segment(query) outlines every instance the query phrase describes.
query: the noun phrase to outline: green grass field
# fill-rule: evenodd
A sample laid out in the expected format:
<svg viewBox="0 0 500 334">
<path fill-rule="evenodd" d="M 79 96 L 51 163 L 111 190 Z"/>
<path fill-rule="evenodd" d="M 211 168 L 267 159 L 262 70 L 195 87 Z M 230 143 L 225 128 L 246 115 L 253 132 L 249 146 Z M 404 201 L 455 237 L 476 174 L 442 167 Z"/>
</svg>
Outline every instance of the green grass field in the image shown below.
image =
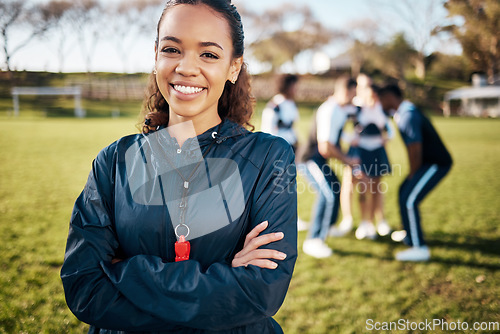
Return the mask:
<svg viewBox="0 0 500 334">
<path fill-rule="evenodd" d="M 450 174 L 422 204 L 422 218 L 427 238 L 432 250 L 432 260 L 426 264 L 399 263 L 393 260 L 393 253 L 403 248 L 386 238 L 370 241 L 358 241 L 352 236 L 327 240 L 336 253 L 326 261 L 313 259 L 300 252 L 294 276 L 285 302 L 276 317 L 287 333 L 366 333 L 366 319 L 383 322 L 404 319 L 416 322 L 444 318 L 447 322 L 466 321 L 472 327 L 473 322 L 500 322 L 500 214 L 499 210 L 500 178 L 496 173 L 500 164 L 500 121 L 484 119 L 433 118 L 435 124 L 453 154 L 455 164 Z M 136 118 L 100 119 L 45 118 L 29 116 L 16 119 L 0 115 L 0 148 L 3 156 L 0 167 L 0 333 L 84 333 L 87 327 L 76 319 L 66 307 L 59 272 L 63 259 L 69 219 L 74 201 L 83 187 L 93 159 L 99 150 L 121 136 L 135 132 Z M 387 178 L 386 212 L 391 225 L 396 229 L 400 224 L 396 204 L 397 188 L 407 170 L 406 157 L 400 139 L 396 138 L 388 147 L 392 163 L 401 165 L 401 171 Z M 314 197 L 312 193 L 299 191 L 299 212 L 302 219 L 309 220 Z M 303 109 L 300 130 L 306 131 L 310 118 L 308 110 Z M 425 333 L 429 331 L 393 331 L 393 333 Z M 305 232 L 300 232 L 299 241 L 304 241 Z M 299 177 L 299 189 L 306 183 Z"/>
</svg>

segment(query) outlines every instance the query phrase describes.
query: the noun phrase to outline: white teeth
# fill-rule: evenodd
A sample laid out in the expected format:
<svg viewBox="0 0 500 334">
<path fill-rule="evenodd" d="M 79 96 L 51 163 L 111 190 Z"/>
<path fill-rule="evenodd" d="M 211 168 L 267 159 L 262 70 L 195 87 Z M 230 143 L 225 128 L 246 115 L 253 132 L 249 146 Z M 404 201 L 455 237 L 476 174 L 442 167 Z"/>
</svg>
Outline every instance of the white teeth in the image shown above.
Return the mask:
<svg viewBox="0 0 500 334">
<path fill-rule="evenodd" d="M 193 94 L 201 92 L 204 89 L 199 87 L 184 86 L 178 85 L 174 85 L 174 89 L 184 94 Z"/>
</svg>

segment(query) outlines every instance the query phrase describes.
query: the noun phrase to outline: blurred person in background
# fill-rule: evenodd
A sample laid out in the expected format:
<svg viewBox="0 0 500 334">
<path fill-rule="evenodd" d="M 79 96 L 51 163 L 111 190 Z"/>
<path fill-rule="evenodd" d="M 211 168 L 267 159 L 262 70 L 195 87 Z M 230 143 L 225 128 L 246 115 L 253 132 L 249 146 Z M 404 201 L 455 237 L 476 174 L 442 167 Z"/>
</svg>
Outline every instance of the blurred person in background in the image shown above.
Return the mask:
<svg viewBox="0 0 500 334">
<path fill-rule="evenodd" d="M 279 93 L 272 98 L 267 104 L 262 113 L 262 117 L 261 130 L 270 134 L 284 138 L 293 148 L 295 153 L 298 145 L 298 137 L 293 127 L 295 122 L 299 120 L 299 112 L 295 102 L 295 97 L 297 89 L 297 85 L 299 78 L 297 75 L 289 74 L 285 74 L 279 78 L 278 89 Z"/>
<path fill-rule="evenodd" d="M 404 230 L 392 232 L 391 238 L 395 241 L 402 241 L 412 248 L 396 253 L 395 258 L 400 261 L 426 261 L 430 259 L 431 254 L 424 238 L 420 217 L 419 204 L 436 186 L 448 173 L 452 165 L 452 159 L 450 154 L 429 119 L 412 103 L 403 99 L 403 93 L 397 84 L 388 84 L 380 89 L 379 96 L 384 111 L 393 115 L 407 150 L 410 169 L 409 173 L 399 188 L 399 207 Z"/>
<path fill-rule="evenodd" d="M 390 233 L 391 229 L 385 218 L 384 211 L 384 197 L 381 186 L 381 177 L 391 173 L 391 168 L 385 148 L 385 143 L 391 138 L 393 133 L 390 129 L 389 119 L 383 111 L 377 95 L 378 89 L 377 85 L 372 84 L 365 88 L 366 92 L 363 106 L 357 110 L 354 125 L 354 133 L 348 155 L 360 159 L 360 165 L 355 167 L 351 173 L 354 186 L 358 193 L 362 220 L 355 233 L 356 238 L 360 240 L 365 238 L 374 239 L 379 235 L 384 236 Z M 375 215 L 377 219 L 377 226 L 374 225 Z"/>
<path fill-rule="evenodd" d="M 335 173 L 328 164 L 328 158 L 334 158 L 345 164 L 353 166 L 360 162 L 343 153 L 340 147 L 340 140 L 344 126 L 349 116 L 355 112 L 356 107 L 351 103 L 356 93 L 356 81 L 348 77 L 341 77 L 336 81 L 334 94 L 318 108 L 307 144 L 299 159 L 303 164 L 303 171 L 317 192 L 317 197 L 314 212 L 314 216 L 307 239 L 303 243 L 303 252 L 317 258 L 325 258 L 332 255 L 332 250 L 325 242 L 330 229 L 335 223 L 337 219 L 340 201 L 340 183 Z"/>
<path fill-rule="evenodd" d="M 351 231 L 353 227 L 352 202 L 353 192 L 353 178 L 351 166 L 345 164 L 343 171 L 340 198 L 340 206 L 342 214 L 342 220 L 339 224 L 331 227 L 329 235 L 335 237 L 340 237 L 345 235 Z M 356 78 L 357 85 L 356 90 L 356 95 L 353 100 L 353 104 L 360 108 L 367 100 L 367 89 L 372 82 L 371 78 L 365 74 L 361 73 Z M 344 130 L 341 140 L 350 144 L 354 137 L 354 133 L 349 133 Z M 356 114 L 359 109 L 349 115 L 349 121 L 354 124 L 356 121 Z"/>
<path fill-rule="evenodd" d="M 382 108 L 374 91 L 373 80 L 367 75 L 361 72 L 356 79 L 357 83 L 356 94 L 352 102 L 358 107 L 355 113 L 349 116 L 353 126 L 352 132 L 344 131 L 341 140 L 351 145 L 353 141 L 359 141 L 359 136 L 363 126 L 359 121 L 361 114 L 363 121 L 375 120 L 381 126 L 385 119 L 385 126 L 379 128 L 384 142 L 392 137 L 394 132 L 388 117 L 383 112 Z M 353 227 L 352 202 L 353 192 L 355 184 L 360 185 L 355 181 L 362 180 L 363 189 L 368 190 L 368 186 L 379 180 L 366 178 L 360 173 L 360 169 L 356 170 L 357 177 L 353 176 L 353 171 L 349 165 L 345 165 L 343 172 L 341 191 L 340 196 L 341 210 L 343 219 L 338 225 L 332 227 L 330 231 L 330 236 L 336 237 L 340 237 L 345 235 L 351 231 Z M 380 236 L 388 235 L 391 229 L 385 218 L 384 211 L 384 194 L 378 191 L 374 198 L 374 203 L 367 203 L 364 191 L 359 197 L 362 220 L 360 228 L 356 230 L 356 238 L 361 239 L 368 238 L 373 239 L 377 236 L 373 225 L 371 216 L 376 215 L 378 224 L 376 230 Z M 378 135 L 372 137 L 373 143 L 368 144 L 371 150 L 378 149 L 376 153 L 380 153 L 380 138 Z M 357 153 L 354 147 L 350 147 L 350 153 L 353 154 Z M 367 144 L 369 136 L 364 136 L 363 143 Z M 376 162 L 380 162 L 377 157 L 371 157 L 377 159 Z M 374 169 L 369 170 L 374 173 Z M 374 209 L 374 214 L 370 213 Z"/>
<path fill-rule="evenodd" d="M 279 77 L 278 84 L 278 94 L 273 97 L 266 105 L 262 113 L 261 130 L 270 134 L 281 137 L 287 141 L 292 147 L 296 153 L 299 144 L 298 137 L 293 125 L 299 120 L 299 112 L 296 104 L 295 99 L 299 77 L 293 74 L 286 74 Z M 309 225 L 308 222 L 304 221 L 298 217 L 297 226 L 299 231 L 307 230 Z"/>
<path fill-rule="evenodd" d="M 297 208 L 294 154 L 289 144 L 281 138 L 260 132 L 255 133 L 247 130 L 253 109 L 249 78 L 243 59 L 244 41 L 241 17 L 229 0 L 170 0 L 163 11 L 157 29 L 155 48 L 155 69 L 151 75 L 143 114 L 142 133 L 123 137 L 101 151 L 95 159 L 86 185 L 74 206 L 61 276 L 68 306 L 79 319 L 91 325 L 89 333 L 123 334 L 128 333 L 284 333 L 273 317 L 283 303 L 292 275 L 297 255 Z M 209 161 L 223 161 L 237 171 L 241 194 L 231 193 L 232 187 L 225 187 L 229 195 L 223 202 L 220 193 L 193 204 L 187 200 L 207 191 L 197 192 L 207 181 L 202 172 Z M 243 204 L 238 212 L 230 204 L 239 198 Z M 178 166 L 179 161 L 192 161 L 196 156 L 195 163 Z M 219 166 L 218 175 L 226 175 L 230 172 Z M 206 191 L 225 186 L 219 182 Z M 218 227 L 203 234 L 207 226 Z M 220 219 L 229 219 L 226 225 L 220 225 Z M 138 177 L 128 173 L 138 170 Z M 168 174 L 160 168 L 170 167 Z M 216 177 L 210 169 L 210 178 Z"/>
</svg>

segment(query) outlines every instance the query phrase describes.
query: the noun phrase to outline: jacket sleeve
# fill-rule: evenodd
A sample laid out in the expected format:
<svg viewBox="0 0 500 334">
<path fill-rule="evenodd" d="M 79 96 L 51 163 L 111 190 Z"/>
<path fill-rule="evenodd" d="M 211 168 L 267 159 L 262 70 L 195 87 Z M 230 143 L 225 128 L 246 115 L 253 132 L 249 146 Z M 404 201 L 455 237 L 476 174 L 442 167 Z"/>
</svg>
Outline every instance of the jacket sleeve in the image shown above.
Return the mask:
<svg viewBox="0 0 500 334">
<path fill-rule="evenodd" d="M 72 312 L 82 321 L 100 328 L 115 329 L 135 328 L 141 330 L 152 330 L 169 329 L 168 325 L 162 320 L 142 311 L 124 297 L 108 278 L 102 268 L 102 263 L 110 263 L 119 247 L 112 225 L 112 197 L 113 179 L 112 174 L 113 166 L 111 162 L 113 158 L 112 146 L 100 152 L 94 162 L 86 184 L 75 204 L 71 218 L 64 262 L 61 271 L 61 277 L 63 284 L 67 303 Z"/>
<path fill-rule="evenodd" d="M 193 260 L 174 263 L 163 263 L 160 257 L 139 255 L 113 265 L 110 261 L 118 246 L 114 234 L 108 226 L 93 229 L 88 235 L 78 230 L 78 235 L 70 236 L 63 274 L 63 281 L 72 298 L 78 300 L 71 310 L 91 316 L 80 319 L 103 328 L 134 330 L 156 330 L 162 326 L 164 330 L 176 325 L 211 330 L 219 330 L 237 327 L 252 323 L 275 314 L 283 302 L 292 274 L 296 258 L 296 197 L 295 168 L 291 149 L 283 145 L 270 150 L 267 163 L 262 171 L 251 211 L 252 227 L 266 219 L 270 222 L 269 232 L 284 231 L 285 239 L 268 246 L 285 252 L 289 256 L 275 270 L 263 269 L 253 266 L 233 268 L 226 262 L 214 263 L 204 272 L 199 263 Z M 84 264 L 70 269 L 69 261 L 73 256 L 85 257 Z"/>
</svg>

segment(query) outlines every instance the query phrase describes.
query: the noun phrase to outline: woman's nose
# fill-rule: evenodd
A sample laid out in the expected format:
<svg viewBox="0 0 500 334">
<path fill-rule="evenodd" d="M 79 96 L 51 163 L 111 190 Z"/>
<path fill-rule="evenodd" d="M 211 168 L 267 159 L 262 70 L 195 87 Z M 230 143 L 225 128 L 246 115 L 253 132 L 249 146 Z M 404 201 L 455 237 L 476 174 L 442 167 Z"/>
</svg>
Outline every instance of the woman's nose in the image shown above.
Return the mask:
<svg viewBox="0 0 500 334">
<path fill-rule="evenodd" d="M 195 76 L 199 74 L 199 69 L 197 55 L 185 54 L 181 59 L 175 70 L 176 73 L 185 76 Z"/>
</svg>

